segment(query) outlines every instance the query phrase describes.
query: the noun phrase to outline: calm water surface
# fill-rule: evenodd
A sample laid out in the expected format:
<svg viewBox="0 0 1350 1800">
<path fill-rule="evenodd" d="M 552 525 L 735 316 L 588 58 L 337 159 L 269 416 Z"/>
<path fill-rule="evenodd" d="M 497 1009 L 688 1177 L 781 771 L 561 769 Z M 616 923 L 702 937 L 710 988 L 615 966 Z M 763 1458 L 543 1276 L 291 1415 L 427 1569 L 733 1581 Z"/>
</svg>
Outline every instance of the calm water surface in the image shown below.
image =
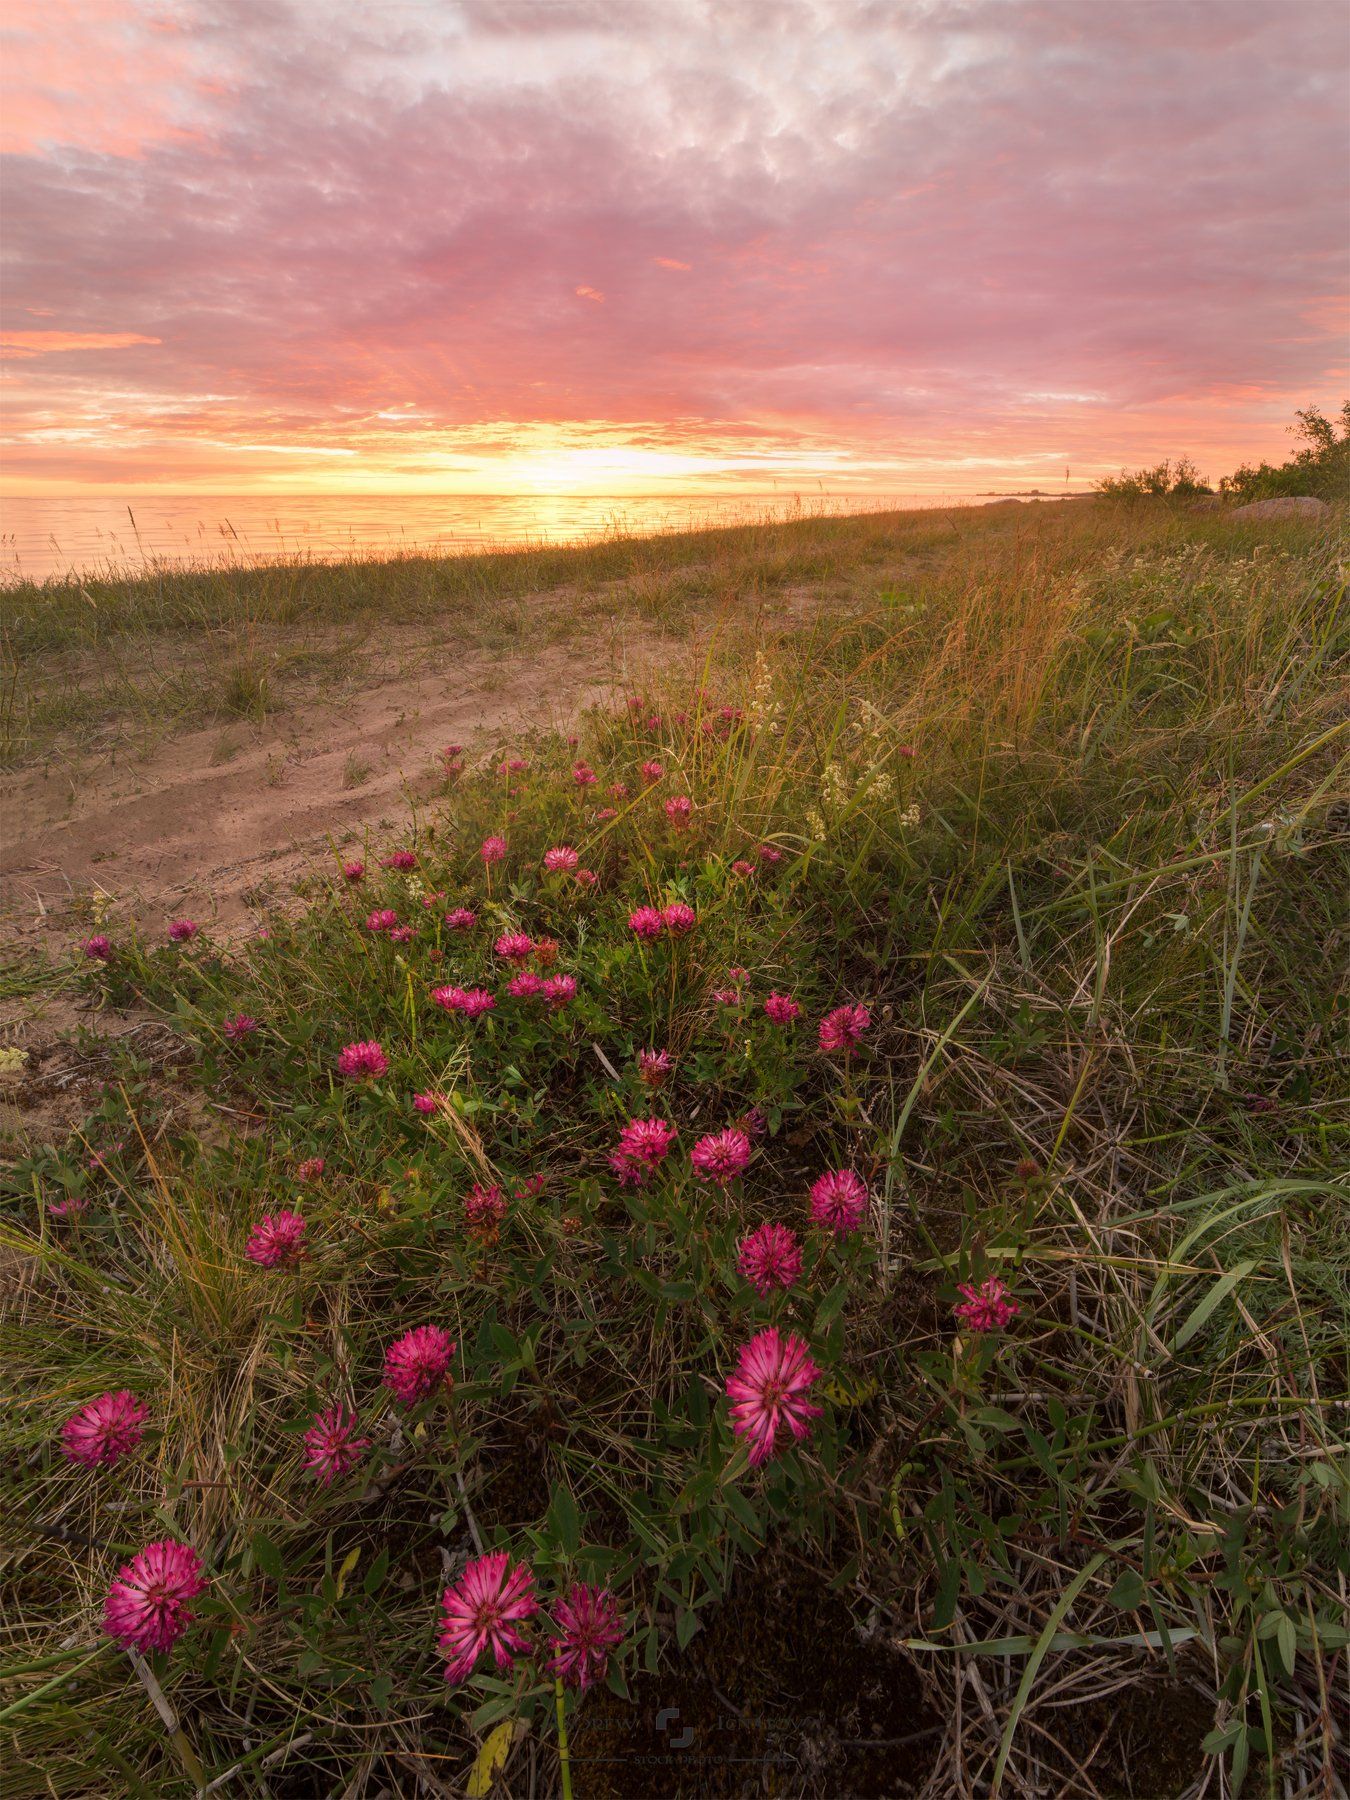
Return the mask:
<svg viewBox="0 0 1350 1800">
<path fill-rule="evenodd" d="M 298 558 L 320 560 L 374 558 L 413 551 L 438 553 L 572 542 L 788 517 L 974 504 L 991 497 L 932 492 L 867 496 L 815 494 L 799 498 L 765 494 L 622 497 L 590 495 L 304 496 L 85 498 L 0 499 L 0 582 L 79 573 L 136 572 L 151 564 L 252 564 Z"/>
</svg>

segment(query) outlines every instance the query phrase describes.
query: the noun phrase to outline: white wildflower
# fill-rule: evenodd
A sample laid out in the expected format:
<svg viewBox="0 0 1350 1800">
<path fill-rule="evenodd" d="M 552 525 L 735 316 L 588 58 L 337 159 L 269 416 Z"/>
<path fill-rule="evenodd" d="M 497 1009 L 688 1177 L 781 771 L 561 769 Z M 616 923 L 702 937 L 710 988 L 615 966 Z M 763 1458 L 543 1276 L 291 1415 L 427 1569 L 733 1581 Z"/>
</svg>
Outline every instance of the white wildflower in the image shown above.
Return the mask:
<svg viewBox="0 0 1350 1800">
<path fill-rule="evenodd" d="M 755 671 L 751 682 L 745 710 L 746 721 L 752 729 L 777 733 L 782 707 L 773 697 L 773 676 L 771 666 L 761 650 L 755 654 Z"/>
<path fill-rule="evenodd" d="M 848 803 L 849 789 L 847 778 L 840 764 L 833 761 L 826 766 L 823 774 L 820 791 L 822 801 L 832 810 L 840 809 Z"/>
</svg>

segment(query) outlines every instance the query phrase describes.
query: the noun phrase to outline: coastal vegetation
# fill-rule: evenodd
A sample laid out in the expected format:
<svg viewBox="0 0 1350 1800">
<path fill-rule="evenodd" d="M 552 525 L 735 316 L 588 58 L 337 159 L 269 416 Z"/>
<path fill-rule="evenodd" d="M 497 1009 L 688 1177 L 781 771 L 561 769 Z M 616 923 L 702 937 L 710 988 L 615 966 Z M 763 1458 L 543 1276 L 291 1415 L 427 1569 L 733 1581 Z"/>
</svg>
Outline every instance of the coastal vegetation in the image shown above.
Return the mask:
<svg viewBox="0 0 1350 1800">
<path fill-rule="evenodd" d="M 1345 501 L 1350 495 L 1350 402 L 1342 404 L 1339 424 L 1314 405 L 1297 412 L 1289 429 L 1301 447 L 1282 464 L 1245 464 L 1219 481 L 1217 492 L 1226 499 L 1241 504 L 1281 497 L 1309 497 L 1329 503 Z M 1096 491 L 1109 498 L 1126 501 L 1165 498 L 1185 500 L 1215 492 L 1188 455 L 1096 482 Z"/>
</svg>

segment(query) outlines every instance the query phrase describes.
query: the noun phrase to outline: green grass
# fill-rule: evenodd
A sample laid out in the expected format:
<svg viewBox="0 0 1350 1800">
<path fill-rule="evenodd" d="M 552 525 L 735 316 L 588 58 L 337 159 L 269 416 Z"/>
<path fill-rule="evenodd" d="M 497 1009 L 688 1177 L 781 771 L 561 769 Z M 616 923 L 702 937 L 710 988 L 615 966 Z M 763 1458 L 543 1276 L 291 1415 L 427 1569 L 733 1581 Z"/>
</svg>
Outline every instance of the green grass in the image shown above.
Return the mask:
<svg viewBox="0 0 1350 1800">
<path fill-rule="evenodd" d="M 563 548 L 513 551 L 439 559 L 406 557 L 383 563 L 295 563 L 254 568 L 163 568 L 154 575 L 57 579 L 7 586 L 0 629 L 0 762 L 12 767 L 150 748 L 172 733 L 354 692 L 376 679 L 444 667 L 445 657 L 528 655 L 559 644 L 585 656 L 598 637 L 617 629 L 646 635 L 653 646 L 679 647 L 716 620 L 729 632 L 781 611 L 799 591 L 832 610 L 871 609 L 882 594 L 902 609 L 913 584 L 960 591 L 984 568 L 1017 571 L 1020 557 L 1053 551 L 1058 568 L 1091 558 L 1103 543 L 1299 543 L 1299 537 L 1151 508 L 1130 518 L 1104 503 L 800 519 Z"/>
<path fill-rule="evenodd" d="M 578 748 L 548 736 L 519 747 L 532 769 L 508 792 L 496 749 L 396 841 L 369 847 L 361 886 L 320 875 L 260 941 L 170 949 L 107 925 L 116 954 L 78 977 L 112 1014 L 134 1002 L 172 1022 L 188 1061 L 108 1050 L 109 1087 L 68 1142 L 15 1145 L 7 1218 L 6 1639 L 0 1707 L 36 1793 L 185 1792 L 252 1756 L 232 1791 L 267 1792 L 256 1763 L 305 1732 L 303 1793 L 339 1792 L 355 1776 L 405 1792 L 411 1762 L 457 1787 L 494 1723 L 525 1722 L 507 1790 L 559 1792 L 555 1689 L 539 1663 L 447 1690 L 434 1642 L 439 1589 L 478 1543 L 530 1560 L 546 1603 L 575 1578 L 608 1582 L 629 1620 L 609 1683 L 637 1705 L 699 1657 L 709 1623 L 750 1572 L 806 1565 L 915 1671 L 939 1724 L 923 1750 L 932 1791 L 1104 1793 L 1198 1793 L 1209 1754 L 1251 1792 L 1296 1791 L 1331 1759 L 1346 1646 L 1350 1299 L 1344 819 L 1350 627 L 1334 532 L 1095 506 L 1003 513 L 976 526 L 866 518 L 493 562 L 312 570 L 153 584 L 110 598 L 110 635 L 193 629 L 234 603 L 282 624 L 282 600 L 347 623 L 369 605 L 387 619 L 608 579 L 662 621 L 706 608 L 702 675 L 580 720 Z M 154 1666 L 180 1724 L 169 1734 L 124 1656 L 99 1640 L 101 1597 L 121 1560 L 168 1532 L 197 1547 L 213 1583 L 191 1637 Z M 811 1437 L 754 1472 L 729 1429 L 723 1385 L 741 1344 L 771 1320 L 802 1333 L 823 1373 Z M 56 1453 L 60 1424 L 86 1399 L 126 1385 L 150 1403 L 155 1430 L 114 1476 L 77 1472 Z M 420 1323 L 444 1323 L 458 1342 L 455 1395 L 404 1415 L 379 1384 L 384 1347 Z M 297 1435 L 322 1399 L 351 1392 L 374 1444 L 362 1469 L 325 1491 L 300 1470 Z M 557 1014 L 506 997 L 491 941 L 510 925 L 554 940 L 579 994 Z M 760 1301 L 734 1272 L 741 1234 L 776 1218 L 802 1236 L 806 1269 L 791 1294 Z M 759 1107 L 768 1123 L 743 1182 L 722 1196 L 692 1179 L 691 1144 Z M 619 1188 L 605 1160 L 625 1119 L 656 1111 L 677 1126 L 680 1144 L 649 1188 Z M 846 1165 L 868 1180 L 867 1228 L 836 1243 L 808 1225 L 810 1181 Z M 66 655 L 92 622 L 64 595 L 29 594 L 12 629 L 31 655 Z M 241 1249 L 261 1213 L 302 1209 L 313 1253 L 293 1274 L 253 1268 Z M 472 1182 L 546 1177 L 487 1243 L 466 1231 L 461 1203 Z M 992 1338 L 956 1332 L 958 1282 L 1004 1278 L 1021 1312 Z M 567 1700 L 577 1796 L 636 1791 L 585 1758 L 606 1716 L 594 1696 Z M 1190 1729 L 1151 1778 L 1118 1725 L 1188 1698 Z M 817 1053 L 815 1022 L 841 1001 L 866 1004 L 874 1023 L 852 1062 Z M 698 914 L 690 936 L 642 947 L 626 925 L 634 906 L 680 898 Z M 429 1003 L 433 984 L 490 985 L 499 1008 L 471 1026 Z M 340 1046 L 374 1037 L 393 1065 L 374 1087 L 335 1079 Z M 552 844 L 572 843 L 600 879 L 592 891 L 539 871 Z M 667 1046 L 677 1071 L 656 1095 L 638 1083 L 634 1052 Z M 817 1775 L 798 1763 L 790 1793 L 849 1792 L 848 1757 Z M 796 994 L 805 1017 L 786 1033 L 761 1012 L 770 989 Z M 363 928 L 378 905 L 419 927 L 403 946 Z M 445 931 L 432 891 L 479 910 L 472 934 Z M 793 618 L 760 603 L 792 587 L 827 599 Z M 396 842 L 416 843 L 411 876 L 378 867 Z M 745 1004 L 715 1001 L 733 965 L 747 970 Z M 477 846 L 501 830 L 510 856 L 486 872 Z M 673 830 L 661 801 L 693 798 L 690 828 Z M 242 1047 L 221 1032 L 238 1012 L 260 1021 Z M 46 1209 L 74 1193 L 89 1209 L 72 1225 Z M 429 1088 L 446 1097 L 429 1124 L 410 1103 Z M 655 756 L 665 775 L 644 795 L 639 766 Z M 295 1176 L 309 1155 L 327 1161 L 317 1186 Z"/>
</svg>

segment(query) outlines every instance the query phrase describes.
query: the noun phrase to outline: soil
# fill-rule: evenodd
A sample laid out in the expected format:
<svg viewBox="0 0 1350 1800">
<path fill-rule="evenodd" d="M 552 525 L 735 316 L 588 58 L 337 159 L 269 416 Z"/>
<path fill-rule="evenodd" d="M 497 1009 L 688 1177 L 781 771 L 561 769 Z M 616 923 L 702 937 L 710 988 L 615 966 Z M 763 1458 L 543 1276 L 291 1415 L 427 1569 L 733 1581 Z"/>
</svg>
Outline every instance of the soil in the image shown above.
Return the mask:
<svg viewBox="0 0 1350 1800">
<path fill-rule="evenodd" d="M 534 1525 L 545 1513 L 552 1495 L 549 1438 L 539 1424 L 509 1418 L 499 1422 L 494 1438 L 486 1444 L 480 1457 L 473 1501 L 476 1515 L 489 1526 L 515 1528 Z"/>
<path fill-rule="evenodd" d="M 37 1145 L 64 1143 L 84 1124 L 118 1077 L 117 1053 L 131 1048 L 140 1060 L 149 1086 L 155 1093 L 161 1126 L 181 1115 L 201 1124 L 201 1097 L 179 1084 L 177 1074 L 192 1055 L 173 1029 L 146 1012 L 134 1009 L 112 1015 L 96 1013 L 58 995 L 35 1008 L 13 1000 L 0 1003 L 0 1043 L 17 1042 L 27 1053 L 22 1069 L 0 1077 L 0 1163 Z"/>
<path fill-rule="evenodd" d="M 604 1688 L 594 1693 L 576 1718 L 571 1747 L 575 1786 L 591 1800 L 673 1800 L 684 1796 L 723 1800 L 744 1796 L 830 1797 L 835 1800 L 918 1794 L 927 1781 L 944 1738 L 944 1722 L 926 1705 L 914 1666 L 882 1643 L 862 1641 L 843 1596 L 830 1591 L 818 1573 L 785 1560 L 740 1573 L 723 1602 L 707 1612 L 707 1624 L 668 1670 L 633 1681 L 631 1705 Z"/>
<path fill-rule="evenodd" d="M 332 845 L 405 817 L 407 804 L 427 800 L 444 786 L 438 755 L 444 745 L 565 721 L 614 690 L 598 644 L 582 659 L 562 647 L 545 646 L 527 659 L 461 655 L 436 674 L 379 681 L 336 703 L 304 705 L 272 716 L 263 726 L 217 724 L 169 739 L 141 758 L 111 758 L 81 766 L 29 770 L 12 783 L 6 796 L 0 838 L 0 905 L 8 946 L 68 946 L 72 926 L 89 918 L 83 901 L 97 889 L 116 897 L 119 921 L 130 913 L 152 930 L 182 910 L 222 931 L 242 926 L 257 906 L 290 890 L 300 875 L 332 855 Z M 614 651 L 613 678 L 633 660 L 632 637 Z"/>
<path fill-rule="evenodd" d="M 1214 1701 L 1199 1685 L 1188 1685 L 1179 1675 L 1176 1679 L 1154 1680 L 1143 1678 L 1115 1694 L 1075 1708 L 1066 1722 L 1062 1716 L 1056 1723 L 1063 1747 L 1084 1767 L 1108 1800 L 1173 1800 L 1199 1782 L 1208 1761 L 1200 1745 L 1214 1723 Z"/>
</svg>

